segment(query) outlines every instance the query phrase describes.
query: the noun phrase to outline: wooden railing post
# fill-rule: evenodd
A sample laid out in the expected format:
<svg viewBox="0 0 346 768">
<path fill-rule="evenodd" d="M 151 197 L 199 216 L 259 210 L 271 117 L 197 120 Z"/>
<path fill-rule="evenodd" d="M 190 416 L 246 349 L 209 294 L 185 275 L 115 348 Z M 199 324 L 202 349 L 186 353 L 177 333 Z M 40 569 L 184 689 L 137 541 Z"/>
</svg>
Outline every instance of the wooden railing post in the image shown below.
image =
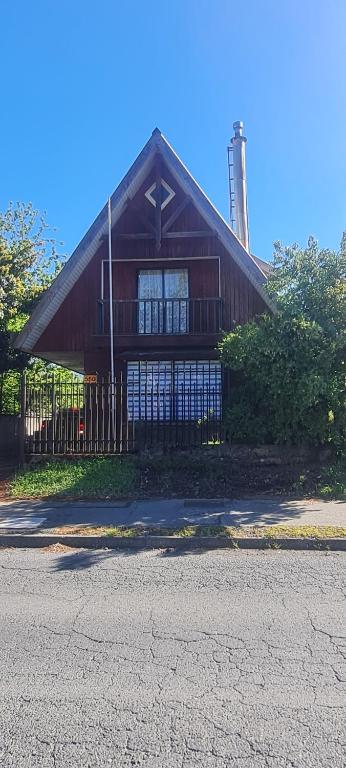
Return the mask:
<svg viewBox="0 0 346 768">
<path fill-rule="evenodd" d="M 25 466 L 25 447 L 26 425 L 26 375 L 23 371 L 21 378 L 20 401 L 21 406 L 19 426 L 19 461 L 21 466 Z"/>
</svg>

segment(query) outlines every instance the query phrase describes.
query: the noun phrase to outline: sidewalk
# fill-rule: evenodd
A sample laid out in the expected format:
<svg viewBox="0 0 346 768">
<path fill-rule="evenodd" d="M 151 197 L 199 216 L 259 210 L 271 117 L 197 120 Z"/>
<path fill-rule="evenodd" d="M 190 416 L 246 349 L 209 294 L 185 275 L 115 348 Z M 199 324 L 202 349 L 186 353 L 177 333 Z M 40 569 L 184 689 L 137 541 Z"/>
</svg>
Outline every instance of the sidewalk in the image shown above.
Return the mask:
<svg viewBox="0 0 346 768">
<path fill-rule="evenodd" d="M 346 526 L 346 502 L 340 501 L 306 500 L 295 501 L 276 498 L 253 498 L 236 500 L 193 500 L 175 499 L 97 502 L 87 501 L 72 502 L 64 501 L 0 501 L 0 533 L 13 532 L 31 532 L 50 533 L 54 529 L 63 526 L 74 528 L 78 526 L 137 526 L 170 528 L 188 525 L 257 526 L 281 525 L 298 526 Z"/>
</svg>

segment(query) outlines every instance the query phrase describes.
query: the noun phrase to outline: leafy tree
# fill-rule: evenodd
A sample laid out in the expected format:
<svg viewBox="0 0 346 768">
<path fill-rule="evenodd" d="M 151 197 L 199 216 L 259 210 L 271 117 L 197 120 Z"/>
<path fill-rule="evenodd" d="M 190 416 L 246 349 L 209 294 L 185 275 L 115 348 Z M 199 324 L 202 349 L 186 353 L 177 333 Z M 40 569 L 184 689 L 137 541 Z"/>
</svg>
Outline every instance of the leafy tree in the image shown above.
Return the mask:
<svg viewBox="0 0 346 768">
<path fill-rule="evenodd" d="M 47 224 L 43 215 L 33 208 L 31 204 L 18 203 L 14 205 L 12 202 L 4 213 L 0 213 L 0 321 L 3 328 L 7 328 L 8 321 L 22 314 L 29 314 L 40 295 L 49 285 L 61 267 L 63 261 L 57 252 L 57 245 L 51 229 Z"/>
<path fill-rule="evenodd" d="M 268 284 L 268 290 L 275 300 L 280 311 L 287 317 L 303 317 L 318 324 L 328 336 L 334 337 L 345 331 L 346 309 L 346 233 L 344 233 L 339 252 L 323 249 L 319 249 L 317 241 L 311 237 L 308 241 L 307 248 L 302 249 L 296 244 L 290 247 L 284 247 L 279 243 L 274 244 L 274 265 Z"/>
<path fill-rule="evenodd" d="M 295 245 L 285 248 L 276 243 L 273 268 L 267 290 L 276 301 L 277 313 L 271 316 L 265 315 L 227 334 L 220 344 L 221 360 L 232 369 L 233 386 L 226 418 L 231 438 L 239 441 L 325 444 L 330 443 L 340 449 L 346 445 L 346 401 L 345 394 L 346 372 L 345 356 L 346 344 L 346 239 L 344 235 L 339 252 L 320 250 L 312 237 L 304 250 Z"/>
<path fill-rule="evenodd" d="M 58 254 L 54 232 L 47 224 L 44 216 L 29 204 L 11 202 L 6 211 L 0 214 L 0 413 L 9 407 L 8 403 L 12 403 L 17 396 L 18 388 L 18 377 L 14 373 L 34 364 L 28 355 L 16 351 L 13 346 L 13 338 L 21 329 L 42 293 L 50 284 L 60 269 L 63 261 Z"/>
</svg>

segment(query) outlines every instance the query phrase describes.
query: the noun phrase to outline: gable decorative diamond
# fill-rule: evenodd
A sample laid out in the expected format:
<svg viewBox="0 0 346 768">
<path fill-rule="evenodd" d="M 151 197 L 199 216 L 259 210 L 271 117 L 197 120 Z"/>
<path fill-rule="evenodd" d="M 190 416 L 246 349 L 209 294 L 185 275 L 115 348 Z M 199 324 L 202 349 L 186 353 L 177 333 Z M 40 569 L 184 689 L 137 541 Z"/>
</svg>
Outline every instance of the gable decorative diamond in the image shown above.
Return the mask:
<svg viewBox="0 0 346 768">
<path fill-rule="evenodd" d="M 175 195 L 174 191 L 163 178 L 161 181 L 160 194 L 161 192 L 161 210 L 163 210 L 171 201 Z M 145 193 L 145 196 L 150 202 L 156 208 L 158 195 L 157 185 L 155 181 Z"/>
</svg>

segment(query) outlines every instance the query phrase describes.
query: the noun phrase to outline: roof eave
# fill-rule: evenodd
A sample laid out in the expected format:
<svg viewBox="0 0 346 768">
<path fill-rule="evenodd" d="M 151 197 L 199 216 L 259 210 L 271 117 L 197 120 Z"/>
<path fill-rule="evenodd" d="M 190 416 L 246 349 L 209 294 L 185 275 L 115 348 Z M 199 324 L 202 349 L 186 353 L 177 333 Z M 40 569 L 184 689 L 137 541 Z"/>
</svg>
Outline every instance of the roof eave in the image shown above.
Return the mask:
<svg viewBox="0 0 346 768">
<path fill-rule="evenodd" d="M 24 327 L 17 337 L 14 346 L 22 351 L 31 352 L 52 318 L 58 310 L 67 294 L 82 273 L 99 246 L 100 238 L 108 232 L 108 212 L 106 203 L 75 250 L 42 298 Z M 156 132 L 154 132 L 111 197 L 112 219 L 115 224 L 125 207 L 127 199 L 133 196 L 149 171 L 157 147 Z"/>
</svg>

